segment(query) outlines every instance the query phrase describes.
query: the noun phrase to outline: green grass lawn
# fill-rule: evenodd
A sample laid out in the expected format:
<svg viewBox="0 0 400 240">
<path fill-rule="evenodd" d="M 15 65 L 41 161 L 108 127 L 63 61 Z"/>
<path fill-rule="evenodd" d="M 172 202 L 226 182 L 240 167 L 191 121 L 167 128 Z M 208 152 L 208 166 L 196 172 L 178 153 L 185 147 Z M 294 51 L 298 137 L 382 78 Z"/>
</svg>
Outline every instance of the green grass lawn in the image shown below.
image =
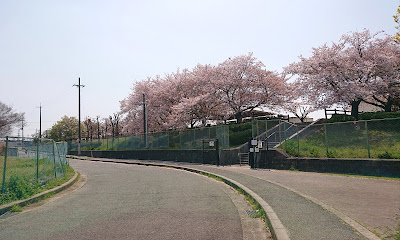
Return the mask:
<svg viewBox="0 0 400 240">
<path fill-rule="evenodd" d="M 31 197 L 32 196 L 43 191 L 59 186 L 73 177 L 75 173 L 71 167 L 65 164 L 62 164 L 62 171 L 59 167 L 57 171 L 58 176 L 56 179 L 54 175 L 54 165 L 52 161 L 48 159 L 40 159 L 39 164 L 39 177 L 38 182 L 36 174 L 37 170 L 36 165 L 36 159 L 30 159 L 11 157 L 7 157 L 7 163 L 5 179 L 5 191 L 0 194 L 0 205 L 2 205 L 14 201 Z M 4 156 L 0 156 L 0 192 L 3 183 L 4 161 Z"/>
<path fill-rule="evenodd" d="M 315 132 L 306 138 L 302 139 L 298 143 L 296 139 L 289 140 L 282 144 L 281 148 L 293 156 L 312 157 L 346 158 L 368 158 L 368 146 L 369 146 L 371 158 L 391 158 L 400 159 L 400 132 L 396 131 L 392 131 L 370 130 L 368 133 L 368 143 L 367 141 L 366 132 L 362 130 L 354 131 L 350 131 L 350 129 L 341 129 L 334 131 L 328 132 L 326 140 L 323 129 L 322 129 Z"/>
</svg>

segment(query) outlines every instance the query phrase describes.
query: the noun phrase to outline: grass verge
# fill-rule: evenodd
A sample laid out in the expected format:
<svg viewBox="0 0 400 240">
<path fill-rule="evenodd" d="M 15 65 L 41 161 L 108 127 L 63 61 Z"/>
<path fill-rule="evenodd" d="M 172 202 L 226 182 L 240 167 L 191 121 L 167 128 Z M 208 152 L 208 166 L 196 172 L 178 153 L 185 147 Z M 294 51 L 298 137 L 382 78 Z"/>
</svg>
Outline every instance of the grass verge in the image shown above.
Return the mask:
<svg viewBox="0 0 400 240">
<path fill-rule="evenodd" d="M 387 131 L 371 130 L 368 134 L 368 142 L 366 132 L 362 130 L 355 131 L 347 126 L 345 127 L 347 128 L 337 129 L 328 133 L 327 140 L 325 137 L 323 129 L 317 131 L 305 138 L 298 141 L 295 139 L 291 139 L 284 142 L 281 146 L 282 149 L 292 156 L 301 157 L 313 157 L 344 158 L 368 158 L 368 146 L 371 158 L 392 159 L 400 159 L 400 132 L 394 131 Z"/>
<path fill-rule="evenodd" d="M 7 168 L 4 192 L 0 193 L 0 205 L 2 205 L 15 201 L 29 198 L 34 195 L 61 185 L 69 180 L 74 176 L 75 172 L 70 165 L 62 164 L 64 175 L 60 177 L 55 178 L 53 169 L 54 165 L 48 169 L 46 169 L 45 158 L 40 161 L 39 167 L 41 175 L 38 181 L 36 178 L 35 162 L 30 159 L 26 159 L 10 158 L 10 161 L 7 160 Z M 1 175 L 3 172 L 1 168 Z"/>
</svg>

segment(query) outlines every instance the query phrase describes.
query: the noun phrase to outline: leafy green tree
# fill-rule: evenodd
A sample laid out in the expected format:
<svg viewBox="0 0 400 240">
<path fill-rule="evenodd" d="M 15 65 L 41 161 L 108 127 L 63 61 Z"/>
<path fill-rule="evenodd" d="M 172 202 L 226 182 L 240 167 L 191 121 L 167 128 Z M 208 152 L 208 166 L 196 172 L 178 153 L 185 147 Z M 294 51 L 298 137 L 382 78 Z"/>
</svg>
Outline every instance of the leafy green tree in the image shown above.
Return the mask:
<svg viewBox="0 0 400 240">
<path fill-rule="evenodd" d="M 50 138 L 56 141 L 67 141 L 74 140 L 78 139 L 78 124 L 79 126 L 78 120 L 76 117 L 72 117 L 64 116 L 61 120 L 54 124 L 50 130 L 49 137 Z M 86 127 L 82 124 L 81 125 L 81 130 L 82 136 L 85 136 L 86 131 Z"/>
<path fill-rule="evenodd" d="M 394 41 L 399 44 L 400 44 L 400 4 L 399 6 L 396 13 L 393 17 L 395 22 L 398 24 L 395 28 L 399 30 L 394 37 Z"/>
</svg>

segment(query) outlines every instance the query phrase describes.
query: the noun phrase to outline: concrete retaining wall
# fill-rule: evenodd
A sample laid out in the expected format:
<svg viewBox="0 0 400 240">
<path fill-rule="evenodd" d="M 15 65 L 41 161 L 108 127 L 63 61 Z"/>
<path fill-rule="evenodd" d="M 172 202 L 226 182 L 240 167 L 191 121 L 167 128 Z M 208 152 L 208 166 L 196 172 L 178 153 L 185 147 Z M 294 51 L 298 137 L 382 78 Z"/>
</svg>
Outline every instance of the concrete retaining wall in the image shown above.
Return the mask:
<svg viewBox="0 0 400 240">
<path fill-rule="evenodd" d="M 216 164 L 217 155 L 215 150 L 206 150 L 203 154 L 203 150 L 132 150 L 110 151 L 81 151 L 81 156 L 86 156 L 98 158 L 128 159 L 151 160 L 178 161 L 176 162 L 202 163 L 207 164 Z M 237 150 L 220 150 L 220 165 L 229 165 L 236 164 L 237 154 Z M 69 155 L 77 155 L 77 151 L 69 151 Z"/>
<path fill-rule="evenodd" d="M 261 151 L 256 158 L 256 167 L 260 168 L 275 169 L 288 170 L 292 168 L 300 171 L 317 172 L 337 173 L 354 174 L 394 177 L 400 177 L 400 159 L 356 159 L 348 158 L 350 159 L 328 158 L 303 158 L 291 157 L 284 152 L 278 149 Z"/>
<path fill-rule="evenodd" d="M 264 150 L 256 154 L 255 163 L 256 168 L 276 169 L 285 170 L 295 169 L 301 171 L 316 172 L 339 173 L 368 175 L 379 176 L 400 177 L 400 159 L 347 159 L 325 158 L 300 158 L 292 157 L 286 153 L 279 149 L 272 149 L 270 150 Z M 82 151 L 80 155 L 99 158 L 125 159 L 156 160 L 172 161 L 193 163 L 216 164 L 216 150 L 205 151 L 203 156 L 203 150 L 125 150 L 123 151 Z M 230 150 L 220 150 L 220 165 L 229 165 L 238 164 L 238 157 L 239 149 L 234 149 Z M 77 151 L 70 151 L 69 155 L 77 155 Z M 252 160 L 252 154 L 249 159 Z"/>
</svg>

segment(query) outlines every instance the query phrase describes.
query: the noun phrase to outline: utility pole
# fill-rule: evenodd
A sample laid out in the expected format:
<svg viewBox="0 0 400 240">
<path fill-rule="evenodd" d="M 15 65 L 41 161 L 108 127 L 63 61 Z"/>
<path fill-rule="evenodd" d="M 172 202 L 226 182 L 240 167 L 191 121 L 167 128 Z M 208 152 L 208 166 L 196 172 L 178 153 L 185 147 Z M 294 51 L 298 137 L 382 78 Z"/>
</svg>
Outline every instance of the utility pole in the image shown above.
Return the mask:
<svg viewBox="0 0 400 240">
<path fill-rule="evenodd" d="M 80 78 L 78 78 L 78 85 L 74 84 L 73 86 L 79 87 L 78 88 L 78 110 L 79 108 L 78 121 L 79 122 L 78 125 L 78 155 L 81 155 L 81 108 L 80 93 L 81 87 L 84 87 L 84 85 L 81 85 L 80 80 Z"/>
</svg>

